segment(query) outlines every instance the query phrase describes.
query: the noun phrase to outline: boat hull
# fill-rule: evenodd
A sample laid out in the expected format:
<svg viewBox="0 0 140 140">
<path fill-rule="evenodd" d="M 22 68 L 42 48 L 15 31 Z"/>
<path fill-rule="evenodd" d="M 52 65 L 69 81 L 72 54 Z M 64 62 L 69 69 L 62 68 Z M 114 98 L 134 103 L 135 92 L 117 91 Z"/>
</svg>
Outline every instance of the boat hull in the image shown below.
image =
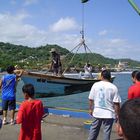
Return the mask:
<svg viewBox="0 0 140 140">
<path fill-rule="evenodd" d="M 95 79 L 80 79 L 64 77 L 58 77 L 50 75 L 37 73 L 30 73 L 26 74 L 22 74 L 24 75 L 20 78 L 23 80 L 24 84 L 29 84 L 29 83 L 34 85 L 35 89 L 35 93 L 36 97 L 42 98 L 43 97 L 47 97 L 62 96 L 67 95 L 80 93 L 85 92 L 90 90 L 92 85 L 99 80 Z"/>
</svg>

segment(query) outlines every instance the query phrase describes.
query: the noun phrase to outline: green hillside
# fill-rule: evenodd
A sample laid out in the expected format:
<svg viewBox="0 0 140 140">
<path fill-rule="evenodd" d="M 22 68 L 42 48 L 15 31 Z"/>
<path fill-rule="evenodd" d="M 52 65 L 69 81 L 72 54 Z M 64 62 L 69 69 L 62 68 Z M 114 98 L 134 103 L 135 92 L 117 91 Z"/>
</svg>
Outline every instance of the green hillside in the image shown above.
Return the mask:
<svg viewBox="0 0 140 140">
<path fill-rule="evenodd" d="M 5 69 L 8 65 L 12 65 L 11 64 L 20 66 L 21 68 L 34 69 L 41 69 L 47 66 L 50 62 L 50 51 L 52 47 L 57 48 L 57 49 L 63 58 L 62 62 L 64 67 L 68 64 L 71 58 L 69 57 L 74 55 L 68 51 L 68 50 L 57 45 L 49 45 L 49 44 L 35 48 L 31 48 L 26 46 L 10 44 L 11 43 L 6 43 L 0 42 L 0 68 Z M 86 62 L 86 61 L 90 60 L 90 63 L 94 66 L 98 66 L 102 67 L 104 65 L 108 65 L 112 67 L 114 67 L 117 63 L 118 65 L 119 60 L 123 61 L 127 61 L 130 67 L 140 67 L 140 62 L 128 59 L 115 59 L 107 58 L 99 54 L 93 53 L 92 55 L 91 53 L 87 55 L 84 53 L 78 53 L 74 58 L 71 64 L 68 65 L 70 66 L 83 67 Z M 65 55 L 69 53 L 71 54 L 66 57 L 66 58 L 63 56 L 67 56 Z"/>
</svg>

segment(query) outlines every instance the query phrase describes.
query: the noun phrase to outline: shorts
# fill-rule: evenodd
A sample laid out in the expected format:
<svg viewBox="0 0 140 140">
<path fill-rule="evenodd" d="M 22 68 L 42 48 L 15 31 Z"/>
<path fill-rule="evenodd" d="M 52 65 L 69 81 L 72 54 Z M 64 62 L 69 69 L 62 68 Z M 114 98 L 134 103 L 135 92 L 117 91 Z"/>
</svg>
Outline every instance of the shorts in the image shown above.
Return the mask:
<svg viewBox="0 0 140 140">
<path fill-rule="evenodd" d="M 15 110 L 16 108 L 16 101 L 14 100 L 2 100 L 2 110 L 8 110 L 8 106 L 9 108 L 9 110 Z"/>
</svg>

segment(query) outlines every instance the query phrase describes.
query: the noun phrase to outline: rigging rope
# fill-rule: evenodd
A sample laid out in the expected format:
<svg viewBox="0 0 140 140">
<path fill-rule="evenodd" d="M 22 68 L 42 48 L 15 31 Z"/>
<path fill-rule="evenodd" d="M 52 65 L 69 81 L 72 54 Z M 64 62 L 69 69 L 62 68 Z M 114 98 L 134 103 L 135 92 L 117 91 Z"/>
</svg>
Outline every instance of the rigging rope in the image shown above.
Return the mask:
<svg viewBox="0 0 140 140">
<path fill-rule="evenodd" d="M 77 48 L 76 52 L 75 52 L 70 61 L 68 64 L 68 65 L 63 72 L 62 75 L 64 75 L 64 74 L 67 70 L 70 64 L 73 60 L 74 58 L 81 46 L 83 46 L 86 54 L 86 58 L 85 59 L 88 63 L 89 61 L 89 59 L 87 55 L 88 52 L 86 51 L 89 50 L 91 52 L 90 50 L 85 43 L 84 28 L 84 16 L 85 18 L 84 11 L 84 3 L 85 3 L 90 0 L 81 0 L 82 4 L 82 20 L 81 18 L 82 22 L 82 27 L 80 28 L 82 28 L 80 32 L 81 34 L 81 38 L 82 38 L 80 43 L 71 50 L 65 57 L 65 58 L 70 54 Z"/>
</svg>

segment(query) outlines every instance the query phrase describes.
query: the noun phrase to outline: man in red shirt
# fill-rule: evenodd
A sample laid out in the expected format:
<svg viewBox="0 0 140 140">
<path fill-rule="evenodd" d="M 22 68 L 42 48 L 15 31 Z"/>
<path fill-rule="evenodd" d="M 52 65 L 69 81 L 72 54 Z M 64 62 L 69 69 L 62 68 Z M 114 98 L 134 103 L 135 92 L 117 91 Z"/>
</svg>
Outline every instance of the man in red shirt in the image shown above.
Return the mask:
<svg viewBox="0 0 140 140">
<path fill-rule="evenodd" d="M 135 77 L 135 81 L 134 85 L 130 86 L 128 90 L 128 99 L 139 98 L 140 96 L 140 72 L 137 72 Z"/>
<path fill-rule="evenodd" d="M 19 138 L 18 140 L 40 140 L 42 139 L 41 132 L 41 121 L 44 114 L 44 111 L 42 102 L 39 100 L 34 99 L 34 88 L 32 84 L 28 84 L 23 86 L 22 90 L 24 94 L 25 102 L 24 100 L 20 106 L 17 116 L 16 122 L 17 124 L 21 124 L 21 126 Z"/>
</svg>

